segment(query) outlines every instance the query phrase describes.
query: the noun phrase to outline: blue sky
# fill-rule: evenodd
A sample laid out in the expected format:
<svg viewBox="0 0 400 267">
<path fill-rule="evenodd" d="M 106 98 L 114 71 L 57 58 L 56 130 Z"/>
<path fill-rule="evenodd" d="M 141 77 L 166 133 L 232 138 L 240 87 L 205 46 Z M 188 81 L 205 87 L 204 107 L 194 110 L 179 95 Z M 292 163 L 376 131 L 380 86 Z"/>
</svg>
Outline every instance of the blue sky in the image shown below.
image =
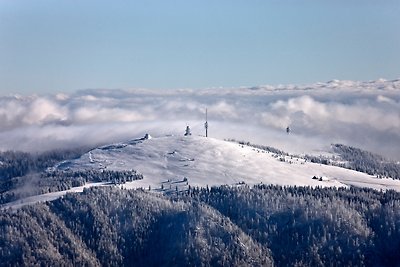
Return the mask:
<svg viewBox="0 0 400 267">
<path fill-rule="evenodd" d="M 393 79 L 400 77 L 400 0 L 333 0 L 266 0 L 242 1 L 238 0 L 202 1 L 173 0 L 169 1 L 86 1 L 40 0 L 36 1 L 0 0 L 0 95 L 67 92 L 88 88 L 185 88 L 230 87 L 288 83 L 303 84 L 334 79 L 373 80 L 380 78 Z"/>
</svg>

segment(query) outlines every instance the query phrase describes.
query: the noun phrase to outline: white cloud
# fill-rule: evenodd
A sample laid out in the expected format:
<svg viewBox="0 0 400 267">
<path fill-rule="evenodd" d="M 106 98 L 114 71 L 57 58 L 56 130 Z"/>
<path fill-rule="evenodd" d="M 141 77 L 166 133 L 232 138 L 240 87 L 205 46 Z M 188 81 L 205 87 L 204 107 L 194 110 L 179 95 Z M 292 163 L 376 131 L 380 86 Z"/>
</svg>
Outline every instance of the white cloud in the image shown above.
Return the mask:
<svg viewBox="0 0 400 267">
<path fill-rule="evenodd" d="M 136 111 L 132 111 L 124 109 L 118 108 L 105 108 L 99 107 L 93 106 L 95 107 L 80 107 L 73 111 L 71 118 L 73 122 L 81 124 L 84 123 L 90 124 L 104 122 L 104 123 L 115 122 L 134 122 L 148 120 L 154 119 L 150 116 L 152 115 L 141 114 Z"/>
<path fill-rule="evenodd" d="M 400 153 L 397 148 L 400 143 L 400 81 L 354 82 L 333 81 L 305 86 L 262 86 L 254 88 L 161 91 L 153 90 L 85 90 L 70 95 L 58 94 L 53 96 L 9 97 L 0 98 L 0 149 L 41 150 L 74 145 L 104 143 L 136 137 L 146 132 L 155 134 L 182 133 L 186 123 L 190 123 L 195 134 L 203 134 L 203 127 L 205 108 L 209 111 L 210 134 L 219 138 L 238 138 L 288 149 L 296 147 L 298 151 L 312 145 L 328 145 L 333 142 L 343 142 L 350 145 L 358 146 L 400 159 Z M 289 125 L 293 132 L 289 146 L 285 129 Z"/>
<path fill-rule="evenodd" d="M 212 115 L 221 119 L 235 119 L 239 117 L 239 115 L 237 114 L 235 106 L 232 104 L 230 104 L 225 101 L 220 101 L 218 102 L 213 104 L 208 107 L 210 114 L 214 114 Z"/>
<path fill-rule="evenodd" d="M 297 119 L 302 125 L 302 127 L 313 128 L 317 131 L 334 131 L 337 124 L 344 123 L 356 127 L 369 127 L 379 131 L 386 131 L 399 128 L 400 123 L 399 112 L 395 109 L 386 107 L 383 105 L 374 107 L 373 103 L 358 103 L 346 104 L 334 102 L 328 102 L 324 103 L 316 100 L 307 95 L 299 97 L 293 98 L 286 101 L 278 101 L 272 104 L 269 113 L 263 113 L 263 117 L 266 118 L 266 123 L 270 123 L 271 119 L 275 121 L 280 120 L 287 124 L 296 123 Z M 281 128 L 285 124 L 276 124 Z"/>
<path fill-rule="evenodd" d="M 68 110 L 65 108 L 58 105 L 57 102 L 49 100 L 45 98 L 37 98 L 30 103 L 25 112 L 26 112 L 23 116 L 23 122 L 27 124 L 42 124 L 42 123 L 58 121 L 66 120 L 68 116 Z"/>
</svg>

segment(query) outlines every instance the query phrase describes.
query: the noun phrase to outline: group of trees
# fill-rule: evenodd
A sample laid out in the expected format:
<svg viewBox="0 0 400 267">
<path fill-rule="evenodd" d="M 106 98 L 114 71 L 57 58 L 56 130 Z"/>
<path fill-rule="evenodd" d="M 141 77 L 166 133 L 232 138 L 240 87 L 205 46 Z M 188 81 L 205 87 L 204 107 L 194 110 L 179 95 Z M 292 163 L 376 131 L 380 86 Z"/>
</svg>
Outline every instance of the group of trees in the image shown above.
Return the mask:
<svg viewBox="0 0 400 267">
<path fill-rule="evenodd" d="M 68 194 L 64 197 L 55 201 L 22 208 L 15 212 L 5 212 L 0 215 L 0 252 L 1 264 L 13 266 L 28 265 L 39 265 L 52 266 L 56 265 L 121 266 L 223 266 L 269 266 L 273 263 L 269 250 L 256 242 L 228 219 L 209 206 L 196 202 L 173 201 L 166 197 L 139 190 L 124 190 L 113 187 L 86 189 L 82 194 Z"/>
<path fill-rule="evenodd" d="M 281 150 L 275 148 L 270 146 L 263 145 L 253 144 L 247 141 L 238 141 L 234 139 L 229 139 L 226 141 L 237 143 L 240 145 L 245 146 L 249 146 L 258 149 L 268 152 L 270 152 L 280 156 L 290 156 L 290 154 Z"/>
<path fill-rule="evenodd" d="M 166 196 L 142 190 L 124 190 L 113 187 L 91 188 L 80 194 L 69 194 L 55 201 L 23 207 L 15 212 L 5 211 L 0 215 L 0 264 L 15 266 L 23 264 L 28 265 L 96 265 L 119 266 L 124 265 L 147 266 L 272 266 L 324 266 L 328 265 L 347 266 L 396 266 L 400 261 L 400 213 L 398 209 L 400 202 L 400 193 L 392 191 L 381 192 L 370 189 L 352 188 L 348 189 L 268 186 L 262 185 L 251 187 L 244 185 L 235 187 L 192 188 L 188 191 Z"/>
<path fill-rule="evenodd" d="M 387 159 L 380 155 L 379 155 L 353 147 L 340 144 L 332 144 L 333 152 L 338 153 L 338 157 L 336 156 L 330 157 L 322 156 L 304 155 L 303 158 L 311 162 L 320 164 L 331 165 L 354 170 L 376 176 L 380 178 L 386 178 L 400 179 L 400 164 L 391 160 Z"/>
<path fill-rule="evenodd" d="M 75 187 L 82 186 L 89 182 L 108 182 L 114 184 L 123 184 L 131 181 L 143 179 L 143 175 L 133 170 L 123 170 L 119 171 L 109 170 L 96 170 L 81 170 L 71 171 L 73 170 L 62 171 L 56 170 L 30 174 L 21 177 L 10 179 L 8 183 L 1 184 L 0 200 L 0 204 L 2 204 L 20 199 L 29 196 L 53 192 L 67 190 Z"/>
<path fill-rule="evenodd" d="M 34 154 L 10 151 L 6 152 L 0 152 L 0 204 L 2 204 L 25 197 L 40 194 L 71 189 L 73 187 L 81 186 L 88 182 L 107 182 L 119 184 L 144 178 L 134 170 L 123 170 L 119 171 L 105 170 L 68 170 L 62 171 L 55 169 L 49 168 L 63 160 L 77 158 L 87 151 L 87 147 L 68 150 L 58 150 L 46 152 L 39 154 Z"/>
<path fill-rule="evenodd" d="M 91 149 L 84 147 L 79 147 L 79 148 L 59 150 L 54 150 L 48 151 L 41 153 L 31 153 L 16 151 L 10 151 L 0 152 L 0 176 L 2 180 L 12 179 L 11 178 L 24 176 L 30 173 L 34 173 L 43 171 L 49 167 L 53 166 L 57 163 L 64 160 L 77 158 Z"/>
<path fill-rule="evenodd" d="M 14 200 L 20 196 L 29 195 L 32 190 L 32 195 L 41 191 L 37 189 L 37 179 L 44 175 L 42 173 L 48 168 L 63 160 L 77 158 L 90 149 L 83 147 L 79 148 L 62 150 L 56 150 L 33 154 L 24 152 L 12 151 L 0 152 L 0 204 Z M 62 187 L 66 187 L 63 185 L 56 184 Z"/>
<path fill-rule="evenodd" d="M 134 170 L 109 170 L 103 169 L 101 170 L 91 169 L 89 170 L 64 170 L 66 171 L 55 170 L 42 173 L 43 180 L 48 180 L 53 181 L 56 179 L 62 179 L 70 181 L 72 187 L 83 185 L 87 182 L 109 182 L 115 184 L 122 184 L 126 182 L 143 179 L 143 175 L 138 173 Z M 79 181 L 79 185 L 72 183 L 77 181 Z"/>
<path fill-rule="evenodd" d="M 371 189 L 349 188 L 337 188 L 285 187 L 269 185 L 260 185 L 253 188 L 243 186 L 238 188 L 222 187 L 208 189 L 195 189 L 188 193 L 188 199 L 195 199 L 216 209 L 231 220 L 256 241 L 270 249 L 275 263 L 280 266 L 324 266 L 333 263 L 339 266 L 393 266 L 400 262 L 400 256 L 395 252 L 400 250 L 400 212 L 396 209 L 400 203 L 400 194 L 394 191 L 380 192 Z"/>
<path fill-rule="evenodd" d="M 400 179 L 400 165 L 399 163 L 388 160 L 381 156 L 373 153 L 349 146 L 338 144 L 333 145 L 334 152 L 338 153 L 342 159 L 348 163 L 341 166 L 348 168 L 358 171 L 381 177 L 389 177 L 395 179 Z"/>
</svg>

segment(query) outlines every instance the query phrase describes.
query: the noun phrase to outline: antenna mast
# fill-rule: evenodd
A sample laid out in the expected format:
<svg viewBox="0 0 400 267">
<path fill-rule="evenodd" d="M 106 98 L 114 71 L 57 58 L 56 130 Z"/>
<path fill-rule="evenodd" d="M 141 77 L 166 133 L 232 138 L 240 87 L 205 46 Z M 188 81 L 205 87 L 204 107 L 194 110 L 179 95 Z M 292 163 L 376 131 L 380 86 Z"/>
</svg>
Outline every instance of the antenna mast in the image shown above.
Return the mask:
<svg viewBox="0 0 400 267">
<path fill-rule="evenodd" d="M 208 137 L 208 122 L 207 118 L 208 120 L 207 115 L 207 107 L 206 110 L 206 121 L 204 125 L 206 134 L 206 137 Z"/>
</svg>

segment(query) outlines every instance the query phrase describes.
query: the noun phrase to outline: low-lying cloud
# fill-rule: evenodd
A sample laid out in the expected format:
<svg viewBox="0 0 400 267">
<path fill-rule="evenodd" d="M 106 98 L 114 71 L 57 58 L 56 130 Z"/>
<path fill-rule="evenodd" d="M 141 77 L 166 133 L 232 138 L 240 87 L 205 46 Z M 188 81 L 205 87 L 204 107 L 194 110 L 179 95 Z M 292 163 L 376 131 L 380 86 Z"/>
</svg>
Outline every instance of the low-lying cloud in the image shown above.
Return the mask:
<svg viewBox="0 0 400 267">
<path fill-rule="evenodd" d="M 191 125 L 193 134 L 204 134 L 203 126 L 206 107 L 209 115 L 210 135 L 219 138 L 236 138 L 302 153 L 338 142 L 360 147 L 400 160 L 400 81 L 386 81 L 380 80 L 373 82 L 334 81 L 306 86 L 266 86 L 248 88 L 164 91 L 150 90 L 85 90 L 70 94 L 62 94 L 42 96 L 16 96 L 0 98 L 0 150 L 11 150 L 40 151 L 51 149 L 83 145 L 94 145 L 124 140 L 140 136 L 147 132 L 156 136 L 168 134 L 182 134 L 186 125 Z M 289 126 L 292 134 L 287 135 L 285 130 Z"/>
</svg>

